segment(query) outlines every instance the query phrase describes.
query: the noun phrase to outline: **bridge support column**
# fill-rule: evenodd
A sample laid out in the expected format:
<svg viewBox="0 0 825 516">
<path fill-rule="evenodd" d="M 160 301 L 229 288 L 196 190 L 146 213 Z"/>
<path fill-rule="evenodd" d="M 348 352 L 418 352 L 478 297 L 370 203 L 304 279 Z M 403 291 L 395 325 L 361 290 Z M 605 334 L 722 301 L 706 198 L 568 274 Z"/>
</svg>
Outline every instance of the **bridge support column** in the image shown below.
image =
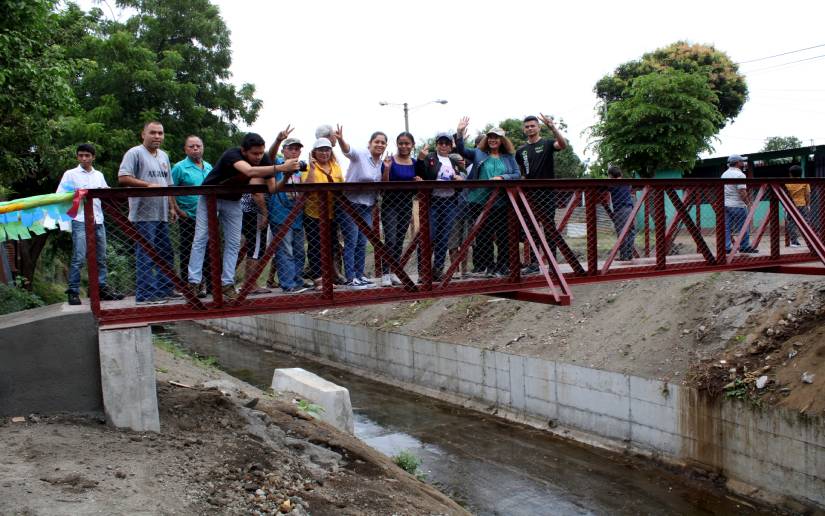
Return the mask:
<svg viewBox="0 0 825 516">
<path fill-rule="evenodd" d="M 104 409 L 107 422 L 118 428 L 128 428 L 135 431 L 160 432 L 153 347 L 150 326 L 145 325 L 135 327 L 99 330 L 99 345 L 101 381 Z"/>
</svg>

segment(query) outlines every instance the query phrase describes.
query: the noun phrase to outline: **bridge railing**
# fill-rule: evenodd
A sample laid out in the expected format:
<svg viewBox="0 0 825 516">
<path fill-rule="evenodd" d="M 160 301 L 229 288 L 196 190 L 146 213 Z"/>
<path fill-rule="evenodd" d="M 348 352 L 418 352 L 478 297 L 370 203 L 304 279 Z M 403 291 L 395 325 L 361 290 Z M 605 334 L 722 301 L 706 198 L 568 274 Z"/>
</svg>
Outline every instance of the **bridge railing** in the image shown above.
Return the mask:
<svg viewBox="0 0 825 516">
<path fill-rule="evenodd" d="M 98 246 L 104 231 L 86 231 L 90 299 L 97 318 L 105 324 L 202 318 L 481 293 L 560 304 L 571 302 L 570 284 L 717 270 L 765 269 L 825 259 L 822 243 L 825 229 L 825 180 L 598 180 L 415 182 L 289 185 L 284 191 L 269 195 L 263 186 L 225 187 L 121 188 L 87 191 L 86 199 L 101 199 L 106 243 Z M 790 184 L 808 185 L 808 206 L 800 210 L 789 193 Z M 751 201 L 743 207 L 734 207 L 737 185 L 744 185 Z M 84 203 L 87 230 L 93 227 L 95 214 L 91 202 Z M 105 275 L 98 268 L 96 255 L 106 250 Z M 126 299 L 111 300 L 113 291 L 125 293 Z M 177 217 L 169 215 L 172 206 L 178 205 Z M 251 196 L 239 203 L 235 200 L 246 193 Z"/>
</svg>

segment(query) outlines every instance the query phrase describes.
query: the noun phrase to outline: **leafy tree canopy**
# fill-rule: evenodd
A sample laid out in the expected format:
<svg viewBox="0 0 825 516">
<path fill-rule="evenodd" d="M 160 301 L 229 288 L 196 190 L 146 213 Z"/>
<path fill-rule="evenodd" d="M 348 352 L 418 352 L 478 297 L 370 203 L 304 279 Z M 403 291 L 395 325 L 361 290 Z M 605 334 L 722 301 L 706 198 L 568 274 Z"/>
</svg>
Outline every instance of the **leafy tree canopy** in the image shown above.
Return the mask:
<svg viewBox="0 0 825 516">
<path fill-rule="evenodd" d="M 238 88 L 229 82 L 231 61 L 230 34 L 217 9 L 209 0 L 118 0 L 117 5 L 131 9 L 135 13 L 123 23 L 106 19 L 98 7 L 85 12 L 72 3 L 58 11 L 54 0 L 36 0 L 42 8 L 20 15 L 36 27 L 62 67 L 63 74 L 46 74 L 50 91 L 63 79 L 66 87 L 56 93 L 64 101 L 35 124 L 46 140 L 42 145 L 29 146 L 31 158 L 28 174 L 20 166 L 12 176 L 7 167 L 0 171 L 0 178 L 25 196 L 53 189 L 62 171 L 74 164 L 74 148 L 81 142 L 92 142 L 98 149 L 96 165 L 113 183 L 122 154 L 130 147 L 138 144 L 140 131 L 146 121 L 157 119 L 163 123 L 166 133 L 165 148 L 175 160 L 182 158 L 183 141 L 189 133 L 203 137 L 206 147 L 205 158 L 214 162 L 224 149 L 236 143 L 239 123 L 251 124 L 255 121 L 262 104 L 254 95 L 254 85 L 245 84 Z M 13 122 L 6 130 L 16 133 L 23 124 Z M 0 153 L 7 144 L 4 137 L 0 142 Z M 38 143 L 32 137 L 26 137 L 23 141 Z M 30 2 L 10 2 L 23 5 Z"/>
<path fill-rule="evenodd" d="M 773 136 L 765 139 L 764 145 L 760 152 L 776 151 L 790 149 L 799 148 L 803 146 L 803 142 L 798 138 L 794 136 Z"/>
<path fill-rule="evenodd" d="M 748 95 L 748 90 L 744 76 L 738 72 L 738 66 L 723 52 L 710 45 L 693 44 L 683 41 L 679 41 L 670 45 L 645 54 L 639 59 L 619 65 L 612 74 L 608 74 L 597 82 L 594 89 L 598 97 L 607 105 L 615 101 L 625 99 L 630 95 L 633 81 L 637 78 L 652 73 L 658 73 L 670 70 L 682 71 L 686 73 L 703 75 L 716 95 L 714 103 L 722 117 L 715 120 L 716 129 L 720 130 L 740 113 Z"/>
<path fill-rule="evenodd" d="M 38 174 L 40 150 L 48 146 L 54 129 L 53 120 L 76 107 L 69 81 L 74 69 L 72 61 L 66 59 L 64 48 L 58 44 L 58 15 L 52 12 L 57 0 L 0 0 L 0 72 L 0 179 L 4 189 L 13 183 Z"/>
<path fill-rule="evenodd" d="M 618 164 L 628 172 L 636 172 L 645 177 L 651 177 L 656 170 L 663 169 L 688 170 L 692 168 L 699 153 L 711 149 L 711 138 L 716 134 L 718 125 L 724 117 L 717 108 L 717 96 L 704 74 L 670 70 L 665 70 L 635 78 L 622 98 L 609 103 L 600 123 L 591 128 L 599 153 L 599 167 L 606 168 L 608 163 Z"/>
</svg>

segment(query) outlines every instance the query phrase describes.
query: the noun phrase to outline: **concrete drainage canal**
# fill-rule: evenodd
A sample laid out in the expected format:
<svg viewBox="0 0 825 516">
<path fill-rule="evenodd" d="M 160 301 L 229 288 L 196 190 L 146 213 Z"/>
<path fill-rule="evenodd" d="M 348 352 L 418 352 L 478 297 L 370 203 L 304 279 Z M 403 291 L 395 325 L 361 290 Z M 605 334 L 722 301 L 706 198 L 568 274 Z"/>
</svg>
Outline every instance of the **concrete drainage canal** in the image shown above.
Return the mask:
<svg viewBox="0 0 825 516">
<path fill-rule="evenodd" d="M 203 356 L 214 356 L 224 370 L 243 380 L 263 388 L 269 388 L 274 368 L 300 367 L 349 389 L 354 411 L 356 436 L 390 457 L 403 453 L 419 458 L 422 481 L 431 483 L 476 514 L 768 514 L 706 483 L 699 483 L 637 459 L 581 446 L 531 428 L 525 427 L 376 382 L 307 359 L 276 351 L 190 323 L 181 323 L 153 329 L 186 348 Z"/>
</svg>

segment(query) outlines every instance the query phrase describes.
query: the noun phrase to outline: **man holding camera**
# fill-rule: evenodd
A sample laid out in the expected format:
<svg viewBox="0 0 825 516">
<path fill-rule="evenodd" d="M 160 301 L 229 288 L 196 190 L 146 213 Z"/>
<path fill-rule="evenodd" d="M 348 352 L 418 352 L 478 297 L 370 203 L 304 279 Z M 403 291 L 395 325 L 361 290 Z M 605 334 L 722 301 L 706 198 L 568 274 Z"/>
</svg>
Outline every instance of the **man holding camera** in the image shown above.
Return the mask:
<svg viewBox="0 0 825 516">
<path fill-rule="evenodd" d="M 237 186 L 266 183 L 270 186 L 270 191 L 275 189 L 274 175 L 279 172 L 290 174 L 299 168 L 298 159 L 288 159 L 283 164 L 273 165 L 266 153 L 265 143 L 262 137 L 255 133 L 249 133 L 244 136 L 241 146 L 225 151 L 210 173 L 203 181 L 203 185 Z M 221 283 L 223 296 L 228 302 L 236 298 L 236 292 L 234 286 L 236 265 L 241 242 L 242 210 L 240 204 L 241 193 L 217 194 L 217 216 L 222 228 L 224 243 Z M 193 241 L 188 270 L 190 287 L 195 291 L 202 280 L 202 268 L 208 240 L 208 214 L 206 197 L 200 197 L 198 204 L 196 218 L 195 236 Z"/>
<path fill-rule="evenodd" d="M 277 269 L 278 278 L 281 289 L 286 293 L 296 293 L 304 291 L 303 269 L 305 260 L 304 241 L 305 237 L 303 225 L 303 209 L 297 216 L 290 225 L 276 250 L 273 264 Z M 275 235 L 279 232 L 293 208 L 298 197 L 297 193 L 289 191 L 289 185 L 301 184 L 301 172 L 305 172 L 308 168 L 306 162 L 299 161 L 298 169 L 294 174 L 277 171 L 274 179 L 281 187 L 269 196 L 268 202 L 269 220 L 271 233 Z M 303 146 L 298 138 L 288 138 L 283 141 L 282 153 L 284 158 L 276 157 L 276 167 L 290 160 L 298 160 Z"/>
</svg>

